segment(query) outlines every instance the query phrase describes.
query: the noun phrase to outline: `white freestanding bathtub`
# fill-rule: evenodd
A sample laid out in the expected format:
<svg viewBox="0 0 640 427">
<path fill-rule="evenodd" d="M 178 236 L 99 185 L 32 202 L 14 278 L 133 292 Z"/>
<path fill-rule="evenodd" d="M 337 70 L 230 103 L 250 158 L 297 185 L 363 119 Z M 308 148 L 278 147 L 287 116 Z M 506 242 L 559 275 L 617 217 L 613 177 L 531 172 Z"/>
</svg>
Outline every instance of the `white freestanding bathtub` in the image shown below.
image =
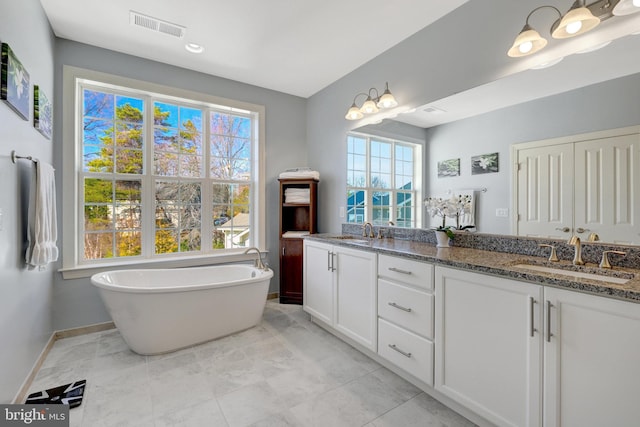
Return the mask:
<svg viewBox="0 0 640 427">
<path fill-rule="evenodd" d="M 98 287 L 104 303 L 121 335 L 132 350 L 139 354 L 150 355 L 169 352 L 211 340 L 250 328 L 258 324 L 261 320 L 273 271 L 259 269 L 244 263 L 218 266 L 178 269 L 116 270 L 96 274 L 91 277 L 92 284 Z"/>
</svg>

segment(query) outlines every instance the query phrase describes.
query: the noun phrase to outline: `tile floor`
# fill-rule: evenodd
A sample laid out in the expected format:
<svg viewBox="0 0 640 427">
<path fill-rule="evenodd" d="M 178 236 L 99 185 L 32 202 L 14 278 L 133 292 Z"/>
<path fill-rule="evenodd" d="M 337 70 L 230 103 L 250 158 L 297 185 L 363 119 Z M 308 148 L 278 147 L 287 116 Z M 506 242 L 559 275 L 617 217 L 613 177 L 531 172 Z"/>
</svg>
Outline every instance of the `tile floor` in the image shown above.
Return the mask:
<svg viewBox="0 0 640 427">
<path fill-rule="evenodd" d="M 353 426 L 379 427 L 388 426 L 474 426 L 471 422 L 436 401 L 412 385 L 312 323 L 299 306 L 282 305 L 270 300 L 266 306 L 263 322 L 255 328 L 214 341 L 165 355 L 155 356 L 140 356 L 130 351 L 116 329 L 56 341 L 31 387 L 30 393 L 82 379 L 88 379 L 83 404 L 70 412 L 71 426 L 97 427 L 102 426 L 198 426 L 320 426 L 324 427 Z"/>
</svg>

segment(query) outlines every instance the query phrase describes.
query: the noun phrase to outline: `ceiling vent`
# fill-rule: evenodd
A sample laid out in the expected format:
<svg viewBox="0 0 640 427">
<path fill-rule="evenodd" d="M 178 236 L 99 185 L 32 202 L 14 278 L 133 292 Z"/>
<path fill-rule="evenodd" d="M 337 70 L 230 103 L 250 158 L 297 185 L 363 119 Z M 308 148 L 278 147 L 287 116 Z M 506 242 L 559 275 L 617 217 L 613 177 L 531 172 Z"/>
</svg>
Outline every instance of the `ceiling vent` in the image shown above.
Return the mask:
<svg viewBox="0 0 640 427">
<path fill-rule="evenodd" d="M 130 10 L 130 24 L 148 29 L 154 31 L 166 34 L 174 37 L 181 38 L 183 37 L 186 30 L 185 27 L 178 25 L 136 12 Z"/>
</svg>

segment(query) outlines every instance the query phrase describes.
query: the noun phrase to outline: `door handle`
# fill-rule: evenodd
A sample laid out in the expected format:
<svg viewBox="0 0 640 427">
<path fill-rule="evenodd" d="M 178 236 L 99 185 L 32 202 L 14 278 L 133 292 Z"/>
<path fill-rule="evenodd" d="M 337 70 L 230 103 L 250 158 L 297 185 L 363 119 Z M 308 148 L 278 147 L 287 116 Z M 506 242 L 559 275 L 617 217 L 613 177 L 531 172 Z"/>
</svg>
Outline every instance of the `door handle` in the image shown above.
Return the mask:
<svg viewBox="0 0 640 427">
<path fill-rule="evenodd" d="M 561 231 L 565 233 L 566 233 L 570 232 L 570 228 L 568 227 L 556 227 L 555 229 L 559 231 Z"/>
<path fill-rule="evenodd" d="M 583 233 L 587 231 L 591 231 L 590 230 L 585 228 L 579 227 L 577 228 L 576 229 L 576 233 Z"/>
<path fill-rule="evenodd" d="M 546 302 L 546 336 L 547 334 L 546 340 L 547 342 L 551 342 L 551 338 L 553 335 L 551 332 L 551 308 L 555 306 L 548 300 Z"/>
<path fill-rule="evenodd" d="M 534 307 L 537 302 L 533 297 L 529 297 L 530 303 L 530 337 L 534 337 L 535 332 L 537 332 L 537 330 L 534 325 Z"/>
</svg>

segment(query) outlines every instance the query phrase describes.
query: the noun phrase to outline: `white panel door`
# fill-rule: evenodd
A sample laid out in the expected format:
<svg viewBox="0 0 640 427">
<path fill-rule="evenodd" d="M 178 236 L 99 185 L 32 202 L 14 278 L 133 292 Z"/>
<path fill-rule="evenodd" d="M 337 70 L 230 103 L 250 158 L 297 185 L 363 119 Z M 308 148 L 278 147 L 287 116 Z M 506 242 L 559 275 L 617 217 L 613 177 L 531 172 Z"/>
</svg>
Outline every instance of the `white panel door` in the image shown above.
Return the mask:
<svg viewBox="0 0 640 427">
<path fill-rule="evenodd" d="M 539 427 L 541 418 L 542 339 L 540 332 L 541 326 L 542 286 L 509 280 L 486 275 L 440 267 L 435 268 L 436 295 L 435 314 L 435 389 L 499 426 Z"/>
<path fill-rule="evenodd" d="M 330 325 L 333 325 L 334 309 L 334 300 L 333 265 L 334 259 L 332 259 L 333 254 L 331 245 L 324 244 L 309 240 L 304 240 L 303 265 L 303 310 Z"/>
<path fill-rule="evenodd" d="M 633 134 L 575 143 L 575 223 L 576 233 L 587 238 L 590 233 L 595 232 L 602 241 L 627 244 L 640 244 L 640 197 L 637 193 L 640 189 L 640 175 L 637 170 L 640 165 L 640 134 Z"/>
<path fill-rule="evenodd" d="M 544 288 L 545 301 L 550 305 L 549 316 L 548 332 L 552 334 L 544 344 L 544 427 L 600 427 L 605 426 L 628 427 L 640 425 L 638 412 L 640 387 L 640 304 L 621 301 L 552 288 Z"/>
<path fill-rule="evenodd" d="M 377 258 L 375 253 L 349 249 L 341 247 L 334 247 L 336 259 L 336 275 L 335 314 L 334 327 L 345 335 L 373 351 L 377 351 L 377 303 L 376 294 Z"/>
<path fill-rule="evenodd" d="M 566 238 L 570 237 L 573 224 L 573 151 L 572 144 L 563 144 L 518 150 L 517 159 L 518 164 L 517 185 L 518 210 L 517 235 L 537 237 Z"/>
</svg>

